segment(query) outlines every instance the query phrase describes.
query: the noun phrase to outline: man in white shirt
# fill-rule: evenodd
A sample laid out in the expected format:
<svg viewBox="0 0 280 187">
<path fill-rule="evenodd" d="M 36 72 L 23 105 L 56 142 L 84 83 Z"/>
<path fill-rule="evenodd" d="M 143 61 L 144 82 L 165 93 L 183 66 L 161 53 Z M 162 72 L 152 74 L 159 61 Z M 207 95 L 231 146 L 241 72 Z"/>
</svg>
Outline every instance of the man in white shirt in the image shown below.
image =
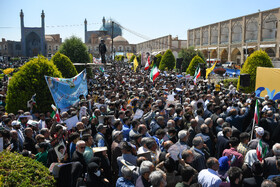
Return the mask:
<svg viewBox="0 0 280 187">
<path fill-rule="evenodd" d="M 207 169 L 204 169 L 199 172 L 198 178 L 198 182 L 203 185 L 201 186 L 204 187 L 210 187 L 208 186 L 215 187 L 219 187 L 219 186 L 222 181 L 218 176 L 217 173 L 218 168 L 219 170 L 219 163 L 217 159 L 213 157 L 211 157 L 207 160 L 206 167 L 207 165 Z"/>
</svg>

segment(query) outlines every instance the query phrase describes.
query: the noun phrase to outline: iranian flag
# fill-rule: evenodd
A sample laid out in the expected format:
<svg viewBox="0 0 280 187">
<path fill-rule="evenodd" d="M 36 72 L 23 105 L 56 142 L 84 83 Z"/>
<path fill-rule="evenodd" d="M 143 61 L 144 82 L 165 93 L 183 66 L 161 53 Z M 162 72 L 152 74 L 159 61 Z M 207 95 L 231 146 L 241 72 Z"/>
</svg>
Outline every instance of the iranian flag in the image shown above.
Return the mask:
<svg viewBox="0 0 280 187">
<path fill-rule="evenodd" d="M 150 55 L 147 60 L 148 64 L 151 65 L 150 59 Z"/>
<path fill-rule="evenodd" d="M 267 147 L 263 147 L 262 139 L 261 141 L 260 139 L 256 149 L 256 152 L 258 160 L 261 162 L 266 155 L 267 153 Z"/>
<path fill-rule="evenodd" d="M 150 76 L 150 80 L 154 82 L 154 81 L 159 75 L 160 74 L 158 69 L 157 66 L 154 66 L 151 70 Z"/>
<path fill-rule="evenodd" d="M 260 118 L 259 113 L 259 108 L 258 103 L 258 99 L 256 99 L 255 109 L 254 118 L 254 124 L 257 125 L 258 125 L 259 121 L 259 116 Z"/>
<path fill-rule="evenodd" d="M 149 68 L 149 62 L 147 61 L 145 65 L 145 66 L 144 70 L 148 70 Z"/>
<path fill-rule="evenodd" d="M 253 127 L 251 133 L 251 139 L 252 141 L 253 137 L 255 126 L 259 124 L 259 120 L 260 116 L 259 112 L 258 99 L 256 99 L 255 109 L 253 121 Z"/>
<path fill-rule="evenodd" d="M 194 79 L 194 81 L 193 79 L 195 86 L 197 81 L 197 80 L 201 75 L 200 67 L 198 66 L 195 72 Z"/>
<path fill-rule="evenodd" d="M 52 104 L 51 106 L 54 111 L 51 113 L 51 117 L 56 119 L 57 123 L 60 123 L 61 121 L 60 117 L 59 112 L 56 107 Z"/>
</svg>

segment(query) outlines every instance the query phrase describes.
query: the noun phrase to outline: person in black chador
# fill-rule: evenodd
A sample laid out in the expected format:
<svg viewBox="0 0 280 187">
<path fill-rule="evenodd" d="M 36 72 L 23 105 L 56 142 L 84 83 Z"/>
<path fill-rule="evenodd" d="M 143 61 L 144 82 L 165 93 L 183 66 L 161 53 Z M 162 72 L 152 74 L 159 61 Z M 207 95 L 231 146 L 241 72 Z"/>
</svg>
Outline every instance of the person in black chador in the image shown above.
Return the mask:
<svg viewBox="0 0 280 187">
<path fill-rule="evenodd" d="M 107 49 L 103 39 L 101 39 L 101 43 L 99 45 L 99 52 L 101 57 L 102 63 L 106 64 L 104 63 L 106 63 L 105 55 L 107 51 Z"/>
</svg>

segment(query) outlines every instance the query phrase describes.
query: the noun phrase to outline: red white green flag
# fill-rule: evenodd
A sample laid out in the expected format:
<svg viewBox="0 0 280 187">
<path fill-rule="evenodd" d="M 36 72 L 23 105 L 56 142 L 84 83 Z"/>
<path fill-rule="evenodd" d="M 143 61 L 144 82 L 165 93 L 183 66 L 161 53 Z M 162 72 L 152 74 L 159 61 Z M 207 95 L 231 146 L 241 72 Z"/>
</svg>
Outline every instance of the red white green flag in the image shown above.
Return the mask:
<svg viewBox="0 0 280 187">
<path fill-rule="evenodd" d="M 147 62 L 146 62 L 144 70 L 148 70 L 149 68 L 149 63 L 147 59 Z"/>
<path fill-rule="evenodd" d="M 259 161 L 262 161 L 265 156 L 266 156 L 267 152 L 267 147 L 264 147 L 262 141 L 263 140 L 259 140 L 259 142 L 257 146 L 256 151 L 257 157 Z"/>
<path fill-rule="evenodd" d="M 59 112 L 56 107 L 52 104 L 51 106 L 54 111 L 51 113 L 51 118 L 55 118 L 57 122 L 58 123 L 62 122 L 61 121 L 60 117 Z"/>
<path fill-rule="evenodd" d="M 154 81 L 159 75 L 160 74 L 158 69 L 157 66 L 154 66 L 151 70 L 150 77 L 150 79 L 153 83 Z"/>
<path fill-rule="evenodd" d="M 200 67 L 198 66 L 195 72 L 194 79 L 193 79 L 195 86 L 197 81 L 197 80 L 201 75 Z"/>
<path fill-rule="evenodd" d="M 256 99 L 255 109 L 254 118 L 254 124 L 257 125 L 258 125 L 259 121 L 259 116 L 260 118 L 259 113 L 259 108 L 258 103 L 258 99 Z"/>
</svg>

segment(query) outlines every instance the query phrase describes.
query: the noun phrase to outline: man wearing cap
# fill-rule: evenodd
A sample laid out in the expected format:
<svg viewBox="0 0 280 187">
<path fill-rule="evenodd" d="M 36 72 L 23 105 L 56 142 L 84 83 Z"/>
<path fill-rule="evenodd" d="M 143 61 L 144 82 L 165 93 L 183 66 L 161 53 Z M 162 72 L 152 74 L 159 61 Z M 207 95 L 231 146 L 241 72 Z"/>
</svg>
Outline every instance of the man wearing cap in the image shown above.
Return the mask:
<svg viewBox="0 0 280 187">
<path fill-rule="evenodd" d="M 23 147 L 23 144 L 25 140 L 25 138 L 21 130 L 20 122 L 15 120 L 13 121 L 12 122 L 13 129 L 15 129 L 17 131 L 18 135 L 19 142 L 22 147 Z"/>
<path fill-rule="evenodd" d="M 95 142 L 96 142 L 98 147 L 103 147 L 108 146 L 108 144 L 105 139 L 105 136 L 104 136 L 106 132 L 106 126 L 104 124 L 100 123 L 97 127 L 97 130 L 98 132 L 95 137 Z"/>
<path fill-rule="evenodd" d="M 266 147 L 268 151 L 269 149 L 269 145 L 261 139 L 263 138 L 262 137 L 264 134 L 264 129 L 262 127 L 259 127 L 255 128 L 255 130 L 256 138 L 251 140 L 248 144 L 249 149 L 256 149 L 260 140 L 262 140 L 262 143 L 263 149 L 263 151 Z"/>
</svg>

